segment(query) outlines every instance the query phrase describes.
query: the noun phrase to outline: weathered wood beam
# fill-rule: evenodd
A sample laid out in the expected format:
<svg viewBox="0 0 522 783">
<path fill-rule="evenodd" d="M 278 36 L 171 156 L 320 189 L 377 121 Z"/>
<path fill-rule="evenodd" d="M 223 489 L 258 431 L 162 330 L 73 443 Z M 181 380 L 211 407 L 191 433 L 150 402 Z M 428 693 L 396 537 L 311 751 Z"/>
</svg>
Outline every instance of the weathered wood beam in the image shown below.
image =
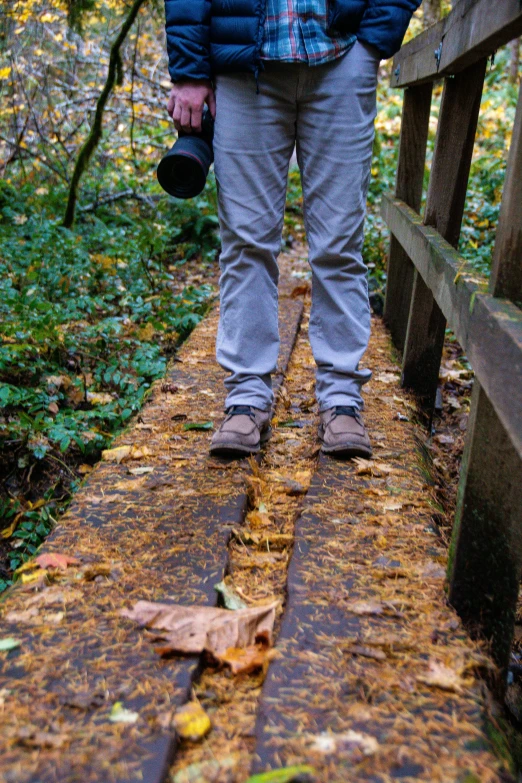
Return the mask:
<svg viewBox="0 0 522 783">
<path fill-rule="evenodd" d="M 482 637 L 490 642 L 492 655 L 503 676 L 508 668 L 521 574 L 522 548 L 521 459 L 487 395 L 479 382 L 475 379 L 465 450 L 462 461 L 456 514 L 450 551 L 448 574 L 450 581 L 449 601 L 458 612 L 471 635 Z M 504 688 L 505 677 L 501 676 L 496 685 L 501 694 Z"/>
<path fill-rule="evenodd" d="M 520 303 L 522 299 L 522 89 L 520 89 L 517 110 L 514 125 L 504 186 L 490 281 L 491 293 L 495 296 L 502 296 Z"/>
<path fill-rule="evenodd" d="M 522 342 L 522 310 L 509 301 L 493 297 L 487 293 L 487 282 L 477 277 L 458 253 L 434 228 L 424 225 L 419 215 L 404 203 L 389 194 L 383 197 L 382 213 L 387 225 L 414 263 L 425 284 L 429 287 L 437 303 L 467 355 L 481 384 L 489 397 L 518 454 L 522 457 Z"/>
<path fill-rule="evenodd" d="M 449 15 L 404 46 L 394 58 L 392 87 L 406 87 L 426 81 L 430 81 L 457 73 L 474 63 L 494 53 L 496 49 L 522 34 L 522 7 L 519 0 L 502 0 L 496 3 L 489 0 L 461 0 Z"/>
<path fill-rule="evenodd" d="M 399 155 L 395 195 L 419 213 L 421 204 L 432 94 L 432 84 L 428 83 L 405 90 L 402 118 Z M 396 347 L 402 352 L 405 342 L 414 278 L 414 266 L 399 243 L 391 236 L 387 274 L 386 297 L 384 312 L 384 318 Z"/>
<path fill-rule="evenodd" d="M 484 366 L 484 372 L 475 379 L 465 452 L 461 468 L 456 519 L 453 531 L 449 572 L 450 586 L 449 598 L 471 631 L 491 640 L 493 655 L 502 672 L 507 670 L 513 633 L 522 567 L 522 504 L 520 500 L 522 481 L 522 460 L 479 379 L 488 371 L 498 377 L 498 369 Z M 515 120 L 504 189 L 489 289 L 495 297 L 505 297 L 518 303 L 522 301 L 522 157 L 522 95 L 521 91 Z M 511 404 L 520 406 L 520 387 Z M 512 364 L 505 363 L 502 371 L 512 373 Z M 499 679 L 499 691 L 503 689 L 505 678 Z M 496 353 L 489 360 L 496 361 Z"/>
</svg>

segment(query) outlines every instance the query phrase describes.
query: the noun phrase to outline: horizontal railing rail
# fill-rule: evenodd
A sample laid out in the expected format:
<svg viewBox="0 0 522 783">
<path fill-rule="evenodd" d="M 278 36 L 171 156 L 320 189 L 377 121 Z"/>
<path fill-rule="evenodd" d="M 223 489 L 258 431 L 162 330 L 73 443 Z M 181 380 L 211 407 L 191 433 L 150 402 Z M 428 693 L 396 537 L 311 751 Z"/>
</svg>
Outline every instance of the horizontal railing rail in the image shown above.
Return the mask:
<svg viewBox="0 0 522 783">
<path fill-rule="evenodd" d="M 494 297 L 489 294 L 487 281 L 478 277 L 457 251 L 432 228 L 423 224 L 419 215 L 404 203 L 388 194 L 384 196 L 382 212 L 389 229 L 415 264 L 456 336 L 474 370 L 475 374 L 494 406 L 503 425 L 510 434 L 518 454 L 522 460 L 522 405 L 520 401 L 522 394 L 522 314 L 519 308 L 508 300 Z"/>
<path fill-rule="evenodd" d="M 392 84 L 396 87 L 406 87 L 426 81 L 430 81 L 454 74 L 485 57 L 492 55 L 496 49 L 522 34 L 522 5 L 520 0 L 460 0 L 453 11 L 444 19 L 418 36 L 402 48 L 394 59 Z"/>
</svg>

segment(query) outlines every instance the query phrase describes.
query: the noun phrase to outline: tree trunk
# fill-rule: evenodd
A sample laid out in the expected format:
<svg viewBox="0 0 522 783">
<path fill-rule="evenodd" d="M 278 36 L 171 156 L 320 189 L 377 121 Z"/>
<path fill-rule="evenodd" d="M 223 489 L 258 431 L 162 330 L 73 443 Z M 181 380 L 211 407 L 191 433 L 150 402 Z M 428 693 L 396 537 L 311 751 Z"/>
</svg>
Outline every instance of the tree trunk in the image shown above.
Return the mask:
<svg viewBox="0 0 522 783">
<path fill-rule="evenodd" d="M 440 20 L 442 8 L 441 7 L 441 0 L 423 0 L 423 17 L 424 29 L 434 24 Z"/>
<path fill-rule="evenodd" d="M 128 14 L 123 23 L 119 33 L 111 47 L 107 77 L 102 91 L 98 99 L 93 123 L 88 136 L 78 155 L 71 180 L 68 201 L 63 222 L 64 227 L 71 228 L 74 222 L 79 182 L 102 136 L 102 126 L 104 110 L 114 86 L 118 82 L 121 71 L 121 59 L 120 50 L 123 43 L 132 26 L 141 7 L 148 0 L 134 0 Z"/>
<path fill-rule="evenodd" d="M 510 84 L 517 85 L 519 81 L 519 72 L 520 48 L 521 38 L 516 38 L 510 44 L 510 58 L 509 81 Z"/>
</svg>

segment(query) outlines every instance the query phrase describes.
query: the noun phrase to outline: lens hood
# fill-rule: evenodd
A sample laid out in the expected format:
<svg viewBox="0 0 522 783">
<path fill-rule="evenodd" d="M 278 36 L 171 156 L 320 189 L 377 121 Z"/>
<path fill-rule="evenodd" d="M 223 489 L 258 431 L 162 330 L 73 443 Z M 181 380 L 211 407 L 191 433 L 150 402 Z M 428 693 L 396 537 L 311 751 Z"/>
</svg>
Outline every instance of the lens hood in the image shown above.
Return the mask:
<svg viewBox="0 0 522 783">
<path fill-rule="evenodd" d="M 179 138 L 168 153 L 161 160 L 157 169 L 157 176 L 159 184 L 169 195 L 182 199 L 192 198 L 200 194 L 204 188 L 210 167 L 214 159 L 212 142 L 213 138 L 213 121 L 207 110 L 203 119 L 203 131 L 199 134 L 188 134 L 180 133 Z"/>
</svg>

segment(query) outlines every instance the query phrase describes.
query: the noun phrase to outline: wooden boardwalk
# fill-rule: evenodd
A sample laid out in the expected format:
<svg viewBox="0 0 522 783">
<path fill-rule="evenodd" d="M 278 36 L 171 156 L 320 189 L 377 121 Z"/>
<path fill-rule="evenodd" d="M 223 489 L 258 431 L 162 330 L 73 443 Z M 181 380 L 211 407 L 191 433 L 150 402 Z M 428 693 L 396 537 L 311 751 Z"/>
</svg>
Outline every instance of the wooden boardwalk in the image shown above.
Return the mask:
<svg viewBox="0 0 522 783">
<path fill-rule="evenodd" d="M 195 330 L 163 383 L 158 383 L 140 416 L 114 446 L 134 447 L 134 459 L 117 464 L 103 460 L 91 474 L 43 551 L 75 556 L 79 563 L 13 589 L 2 606 L 2 637 L 14 637 L 21 645 L 0 655 L 0 734 L 1 780 L 7 783 L 118 783 L 166 781 L 177 743 L 171 724 L 172 713 L 187 700 L 202 665 L 198 656 L 162 660 L 142 632 L 119 613 L 139 599 L 194 605 L 215 605 L 214 586 L 227 570 L 229 533 L 243 523 L 247 502 L 248 463 L 223 463 L 208 458 L 208 432 L 183 429 L 188 424 L 220 419 L 222 375 L 213 358 L 217 318 L 214 312 Z M 468 639 L 446 600 L 444 589 L 446 555 L 431 521 L 433 497 L 417 443 L 418 430 L 412 419 L 413 399 L 399 387 L 399 375 L 382 322 L 376 320 L 369 357 L 375 375 L 368 388 L 366 418 L 377 449 L 370 463 L 340 463 L 320 457 L 296 525 L 294 549 L 288 576 L 288 599 L 277 644 L 278 656 L 270 665 L 258 709 L 253 772 L 299 763 L 312 764 L 316 781 L 390 781 L 395 779 L 468 783 L 509 780 L 505 762 L 495 757 L 488 736 L 489 695 L 479 675 L 492 666 L 481 647 Z M 282 288 L 282 360 L 277 386 L 281 385 L 301 319 L 303 300 L 289 295 L 299 281 L 285 277 Z M 111 721 L 117 702 L 140 717 L 132 724 Z M 249 770 L 242 761 L 232 777 L 240 783 L 248 778 Z"/>
</svg>

